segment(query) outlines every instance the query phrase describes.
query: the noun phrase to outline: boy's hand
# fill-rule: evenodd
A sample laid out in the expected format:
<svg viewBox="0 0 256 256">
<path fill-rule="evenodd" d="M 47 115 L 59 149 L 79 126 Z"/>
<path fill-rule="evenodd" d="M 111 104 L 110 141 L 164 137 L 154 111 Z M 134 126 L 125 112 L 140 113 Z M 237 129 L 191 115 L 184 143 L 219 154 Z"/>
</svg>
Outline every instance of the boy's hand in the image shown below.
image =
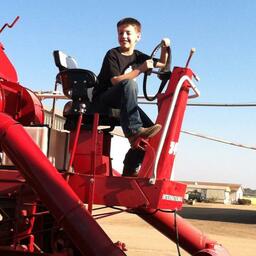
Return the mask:
<svg viewBox="0 0 256 256">
<path fill-rule="evenodd" d="M 139 69 L 141 73 L 144 73 L 149 70 L 154 68 L 153 63 L 154 65 L 153 59 L 150 59 L 146 60 L 143 64 L 139 66 Z"/>
<path fill-rule="evenodd" d="M 170 47 L 170 39 L 168 38 L 163 38 L 161 42 L 162 43 L 162 47 Z"/>
</svg>

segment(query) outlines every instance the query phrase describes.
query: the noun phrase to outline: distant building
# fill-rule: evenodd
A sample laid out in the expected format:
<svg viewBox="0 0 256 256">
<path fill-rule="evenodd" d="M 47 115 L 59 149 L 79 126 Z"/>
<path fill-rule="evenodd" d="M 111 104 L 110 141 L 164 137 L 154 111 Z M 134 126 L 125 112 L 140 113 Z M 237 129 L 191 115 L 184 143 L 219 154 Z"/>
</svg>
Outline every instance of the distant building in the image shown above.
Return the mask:
<svg viewBox="0 0 256 256">
<path fill-rule="evenodd" d="M 235 203 L 237 203 L 238 199 L 242 199 L 243 197 L 243 189 L 241 184 L 223 183 L 206 182 L 196 181 L 198 182 L 192 181 L 180 181 L 182 182 L 186 184 L 187 184 L 187 194 L 196 191 L 201 193 L 203 197 L 207 200 L 226 204 Z"/>
<path fill-rule="evenodd" d="M 45 116 L 44 121 L 45 124 L 50 126 L 50 127 L 55 129 L 58 130 L 63 130 L 64 128 L 64 124 L 66 119 L 62 116 L 62 112 L 61 112 L 57 110 L 56 109 L 56 113 L 54 115 L 54 119 L 52 119 L 53 115 L 51 111 L 47 109 L 45 109 L 44 112 Z"/>
</svg>

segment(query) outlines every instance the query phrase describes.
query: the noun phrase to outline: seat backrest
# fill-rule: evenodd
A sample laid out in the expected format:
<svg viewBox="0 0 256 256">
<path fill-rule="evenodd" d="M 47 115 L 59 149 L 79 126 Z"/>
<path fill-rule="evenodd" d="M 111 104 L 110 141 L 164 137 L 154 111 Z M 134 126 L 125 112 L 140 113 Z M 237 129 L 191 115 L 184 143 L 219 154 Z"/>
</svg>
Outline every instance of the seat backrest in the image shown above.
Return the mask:
<svg viewBox="0 0 256 256">
<path fill-rule="evenodd" d="M 62 85 L 64 95 L 68 97 L 68 98 L 72 98 L 73 101 L 86 102 L 88 103 L 92 101 L 92 96 L 93 88 L 97 85 L 98 81 L 96 75 L 91 71 L 83 69 L 66 69 L 64 70 L 59 72 L 58 77 L 59 80 Z"/>
<path fill-rule="evenodd" d="M 55 64 L 59 69 L 59 71 L 62 71 L 66 69 L 74 69 L 78 68 L 78 66 L 77 62 L 73 57 L 69 56 L 61 51 L 59 50 L 54 50 L 53 53 Z"/>
<path fill-rule="evenodd" d="M 59 68 L 59 72 L 56 78 L 58 83 L 62 84 L 63 91 L 64 95 L 70 98 L 74 101 L 86 102 L 87 104 L 92 101 L 92 96 L 93 88 L 97 85 L 98 81 L 96 75 L 91 71 L 83 69 L 79 69 L 77 62 L 74 58 L 66 54 L 59 50 L 55 50 L 53 53 L 55 64 Z"/>
</svg>

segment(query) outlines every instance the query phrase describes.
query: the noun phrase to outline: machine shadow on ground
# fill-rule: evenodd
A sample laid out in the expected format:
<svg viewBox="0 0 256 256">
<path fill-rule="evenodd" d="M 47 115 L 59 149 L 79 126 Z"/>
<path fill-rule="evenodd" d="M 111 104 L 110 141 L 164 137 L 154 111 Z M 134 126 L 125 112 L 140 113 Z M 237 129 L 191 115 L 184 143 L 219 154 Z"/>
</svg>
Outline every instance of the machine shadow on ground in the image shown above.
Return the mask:
<svg viewBox="0 0 256 256">
<path fill-rule="evenodd" d="M 226 208 L 228 209 L 222 208 L 215 208 L 195 207 L 185 206 L 179 213 L 180 216 L 187 219 L 191 219 L 204 220 L 213 221 L 228 222 L 233 223 L 252 224 L 256 224 L 256 209 L 254 210 L 242 209 Z"/>
</svg>

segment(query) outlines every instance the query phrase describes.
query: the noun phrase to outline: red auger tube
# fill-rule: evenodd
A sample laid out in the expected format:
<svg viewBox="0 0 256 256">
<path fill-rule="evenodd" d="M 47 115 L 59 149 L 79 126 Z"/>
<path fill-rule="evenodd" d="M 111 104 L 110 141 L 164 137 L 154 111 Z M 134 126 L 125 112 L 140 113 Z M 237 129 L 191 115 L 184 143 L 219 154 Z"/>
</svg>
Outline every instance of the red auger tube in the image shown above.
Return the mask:
<svg viewBox="0 0 256 256">
<path fill-rule="evenodd" d="M 4 151 L 17 167 L 29 184 L 38 194 L 43 202 L 66 232 L 75 245 L 80 251 L 85 256 L 107 255 L 111 256 L 120 255 L 125 255 L 110 239 L 85 208 L 83 204 L 61 175 L 52 165 L 47 158 L 26 132 L 21 124 L 18 123 L 9 116 L 0 112 L 0 140 L 1 146 Z"/>
<path fill-rule="evenodd" d="M 174 213 L 169 213 L 161 211 L 157 211 L 157 212 L 153 209 L 141 209 L 138 214 L 142 218 L 162 233 L 167 237 L 176 243 L 177 241 L 176 230 L 178 233 L 178 240 L 179 246 L 194 256 L 230 256 L 226 249 L 216 242 L 217 241 L 210 240 L 199 230 L 193 226 L 188 222 L 180 216 L 176 215 L 176 221 L 175 219 Z M 175 228 L 175 221 L 177 226 Z"/>
</svg>

